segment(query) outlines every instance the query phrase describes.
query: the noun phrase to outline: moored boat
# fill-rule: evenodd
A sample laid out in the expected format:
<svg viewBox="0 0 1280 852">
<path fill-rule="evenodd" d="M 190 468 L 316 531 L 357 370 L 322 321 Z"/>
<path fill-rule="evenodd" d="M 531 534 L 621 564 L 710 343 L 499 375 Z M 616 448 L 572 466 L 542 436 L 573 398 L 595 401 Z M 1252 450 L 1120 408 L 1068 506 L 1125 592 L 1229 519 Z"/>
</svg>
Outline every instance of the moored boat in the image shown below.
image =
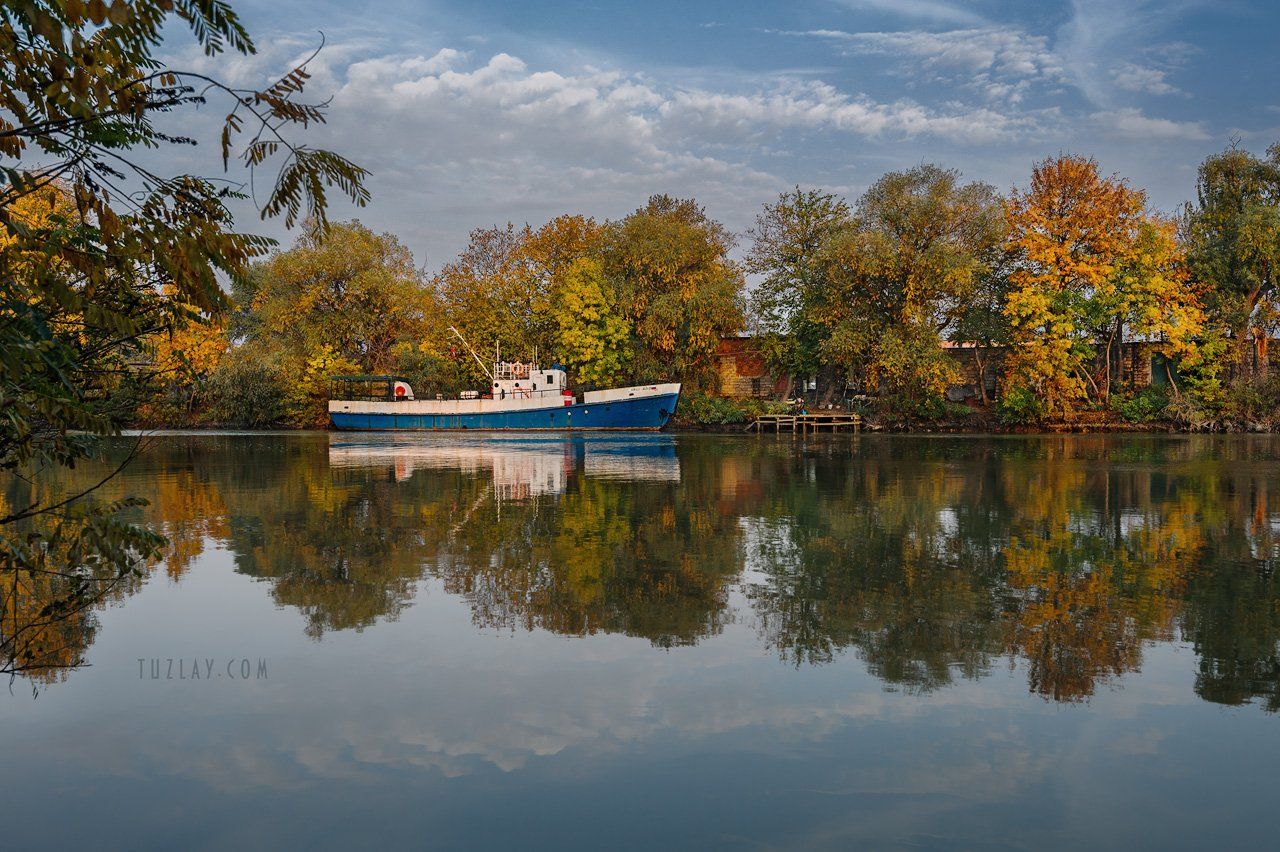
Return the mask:
<svg viewBox="0 0 1280 852">
<path fill-rule="evenodd" d="M 386 375 L 334 376 L 328 409 L 332 426 L 340 430 L 657 430 L 665 426 L 675 412 L 681 388 L 680 383 L 663 383 L 590 391 L 577 396 L 568 388 L 566 371 L 558 365 L 545 369 L 527 362 L 498 362 L 490 373 L 491 385 L 487 392 L 468 391 L 456 399 L 416 399 L 411 384 L 402 377 Z"/>
</svg>

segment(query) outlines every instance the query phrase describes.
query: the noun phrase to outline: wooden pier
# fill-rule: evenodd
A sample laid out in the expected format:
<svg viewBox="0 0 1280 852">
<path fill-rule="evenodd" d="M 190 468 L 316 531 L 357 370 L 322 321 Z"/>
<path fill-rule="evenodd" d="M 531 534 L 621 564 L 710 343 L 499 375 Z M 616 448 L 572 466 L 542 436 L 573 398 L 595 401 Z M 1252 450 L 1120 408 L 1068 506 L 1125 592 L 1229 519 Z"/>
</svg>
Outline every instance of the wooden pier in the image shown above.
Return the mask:
<svg viewBox="0 0 1280 852">
<path fill-rule="evenodd" d="M 748 427 L 748 431 L 781 433 L 786 432 L 805 434 L 823 432 L 859 431 L 862 423 L 861 415 L 856 413 L 828 411 L 824 412 L 797 414 L 783 414 L 761 415 Z"/>
</svg>

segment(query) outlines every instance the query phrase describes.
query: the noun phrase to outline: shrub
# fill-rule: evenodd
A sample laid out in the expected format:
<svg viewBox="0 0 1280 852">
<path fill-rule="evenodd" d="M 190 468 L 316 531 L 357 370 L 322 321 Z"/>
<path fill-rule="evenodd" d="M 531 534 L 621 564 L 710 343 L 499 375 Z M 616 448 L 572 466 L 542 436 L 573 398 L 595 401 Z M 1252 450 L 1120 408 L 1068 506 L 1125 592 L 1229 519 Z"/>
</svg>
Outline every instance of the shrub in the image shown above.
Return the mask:
<svg viewBox="0 0 1280 852">
<path fill-rule="evenodd" d="M 1111 408 L 1125 420 L 1132 423 L 1144 423 L 1165 418 L 1169 403 L 1169 398 L 1163 390 L 1153 386 L 1149 386 L 1129 396 L 1113 396 Z"/>
<path fill-rule="evenodd" d="M 880 401 L 881 413 L 893 417 L 906 417 L 921 420 L 937 421 L 947 418 L 951 413 L 948 401 L 944 395 L 931 394 L 918 397 L 896 396 L 883 397 Z"/>
<path fill-rule="evenodd" d="M 1182 426 L 1195 430 L 1213 429 L 1219 425 L 1220 406 L 1217 410 L 1207 406 L 1200 400 L 1190 393 L 1184 393 L 1171 398 L 1163 414 L 1170 420 Z"/>
<path fill-rule="evenodd" d="M 746 423 L 749 417 L 748 412 L 743 405 L 731 399 L 694 392 L 683 395 L 677 411 L 678 422 L 699 425 L 729 425 Z"/>
<path fill-rule="evenodd" d="M 297 372 L 290 375 L 283 396 L 283 413 L 285 421 L 288 425 L 299 428 L 323 428 L 329 422 L 328 405 L 331 376 L 337 375 L 361 373 L 360 366 L 327 344 L 323 344 L 308 357 Z"/>
<path fill-rule="evenodd" d="M 1280 377 L 1269 375 L 1261 377 L 1235 379 L 1226 391 L 1225 414 L 1239 425 L 1256 424 L 1267 426 L 1272 424 L 1280 407 Z"/>
<path fill-rule="evenodd" d="M 1017 386 L 1007 389 L 997 404 L 997 417 L 1003 425 L 1020 425 L 1037 423 L 1043 419 L 1045 412 L 1043 404 L 1031 389 L 1021 386 Z"/>
<path fill-rule="evenodd" d="M 275 370 L 251 358 L 239 357 L 234 353 L 221 363 L 211 378 L 210 387 L 212 402 L 210 414 L 213 421 L 219 424 L 255 428 L 277 425 L 282 418 L 284 394 L 280 379 Z"/>
</svg>

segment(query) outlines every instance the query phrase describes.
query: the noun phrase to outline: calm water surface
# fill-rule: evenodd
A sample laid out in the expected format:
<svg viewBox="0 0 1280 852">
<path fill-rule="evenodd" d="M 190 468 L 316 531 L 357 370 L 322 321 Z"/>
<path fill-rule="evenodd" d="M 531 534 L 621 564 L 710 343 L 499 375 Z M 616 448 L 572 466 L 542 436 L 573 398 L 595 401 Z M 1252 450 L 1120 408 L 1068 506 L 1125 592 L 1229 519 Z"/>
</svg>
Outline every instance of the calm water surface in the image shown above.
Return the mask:
<svg viewBox="0 0 1280 852">
<path fill-rule="evenodd" d="M 1270 848 L 1280 807 L 1280 442 L 1272 438 L 1144 437 L 744 439 L 695 436 L 371 436 L 293 434 L 161 436 L 103 494 L 148 498 L 135 515 L 172 539 L 167 558 L 97 611 L 58 628 L 69 669 L 29 670 L 0 694 L 0 795 L 8 805 L 5 848 L 368 848 L 387 843 L 429 848 Z M 5 486 L 9 504 L 88 483 L 129 448 L 121 439 L 98 465 Z"/>
</svg>

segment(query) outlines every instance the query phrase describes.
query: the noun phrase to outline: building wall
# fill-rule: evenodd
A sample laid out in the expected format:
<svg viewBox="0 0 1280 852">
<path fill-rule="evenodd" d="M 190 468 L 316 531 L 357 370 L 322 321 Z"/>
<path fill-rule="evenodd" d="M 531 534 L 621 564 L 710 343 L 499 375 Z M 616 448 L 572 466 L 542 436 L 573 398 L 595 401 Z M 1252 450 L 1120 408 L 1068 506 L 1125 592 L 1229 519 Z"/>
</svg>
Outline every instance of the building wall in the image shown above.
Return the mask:
<svg viewBox="0 0 1280 852">
<path fill-rule="evenodd" d="M 770 372 L 756 340 L 750 337 L 730 337 L 721 339 L 714 356 L 715 367 L 719 382 L 719 395 L 732 398 L 779 397 L 786 392 L 787 376 L 775 376 Z"/>
</svg>

